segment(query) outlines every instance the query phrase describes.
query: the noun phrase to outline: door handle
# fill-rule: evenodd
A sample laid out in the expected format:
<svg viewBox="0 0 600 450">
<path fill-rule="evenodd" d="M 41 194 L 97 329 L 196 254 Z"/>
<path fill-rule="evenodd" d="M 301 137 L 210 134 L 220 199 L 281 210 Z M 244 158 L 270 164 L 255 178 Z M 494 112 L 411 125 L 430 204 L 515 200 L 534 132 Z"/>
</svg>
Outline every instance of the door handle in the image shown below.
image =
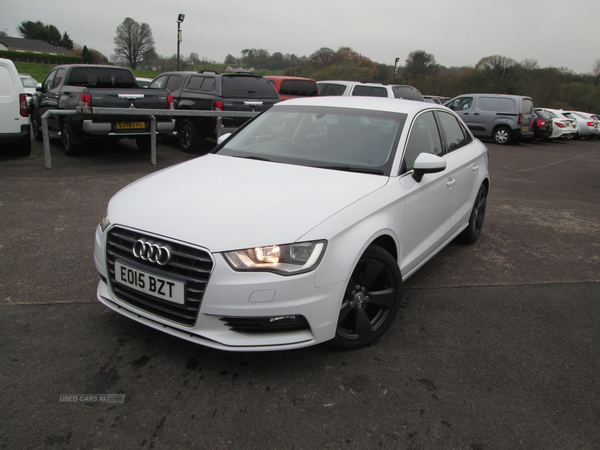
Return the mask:
<svg viewBox="0 0 600 450">
<path fill-rule="evenodd" d="M 457 180 L 453 179 L 447 182 L 447 186 L 448 188 L 452 188 L 456 182 L 456 181 Z"/>
<path fill-rule="evenodd" d="M 475 113 L 472 115 L 481 115 L 479 113 Z"/>
<path fill-rule="evenodd" d="M 473 171 L 476 173 L 478 171 L 479 167 L 479 165 L 475 165 L 474 167 L 473 165 Z"/>
</svg>

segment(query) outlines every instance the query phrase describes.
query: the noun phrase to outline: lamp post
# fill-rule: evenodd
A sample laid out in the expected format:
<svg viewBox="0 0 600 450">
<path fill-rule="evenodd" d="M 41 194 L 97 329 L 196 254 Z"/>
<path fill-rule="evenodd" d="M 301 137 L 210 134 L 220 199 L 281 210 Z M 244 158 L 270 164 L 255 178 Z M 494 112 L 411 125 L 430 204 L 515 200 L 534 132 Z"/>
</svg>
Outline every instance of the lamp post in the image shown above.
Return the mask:
<svg viewBox="0 0 600 450">
<path fill-rule="evenodd" d="M 398 61 L 399 63 L 399 58 L 397 58 L 399 57 L 395 58 L 394 69 L 393 77 L 393 81 L 395 84 L 396 68 Z"/>
<path fill-rule="evenodd" d="M 180 69 L 180 44 L 182 40 L 181 25 L 181 24 L 184 20 L 185 16 L 184 14 L 179 14 L 178 17 L 177 21 L 178 25 L 177 30 L 177 71 L 181 70 Z"/>
</svg>

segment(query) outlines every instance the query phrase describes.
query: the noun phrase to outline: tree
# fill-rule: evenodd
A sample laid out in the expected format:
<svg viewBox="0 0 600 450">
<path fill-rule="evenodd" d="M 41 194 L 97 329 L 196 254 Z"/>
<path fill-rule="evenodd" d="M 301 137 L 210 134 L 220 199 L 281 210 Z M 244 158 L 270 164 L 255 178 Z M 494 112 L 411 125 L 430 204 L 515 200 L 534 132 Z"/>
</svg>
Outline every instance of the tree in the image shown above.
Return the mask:
<svg viewBox="0 0 600 450">
<path fill-rule="evenodd" d="M 87 64 L 91 64 L 93 59 L 92 56 L 92 54 L 87 47 L 85 44 L 81 52 L 81 55 L 83 63 Z"/>
<path fill-rule="evenodd" d="M 68 50 L 73 50 L 74 46 L 74 42 L 70 39 L 69 35 L 65 32 L 64 32 L 61 39 L 60 44 L 60 46 Z"/>
<path fill-rule="evenodd" d="M 22 22 L 18 29 L 22 36 L 27 39 L 40 40 L 56 46 L 63 47 L 68 50 L 72 49 L 73 43 L 65 32 L 62 38 L 60 31 L 53 25 L 44 25 L 41 21 L 36 22 L 29 21 L 25 22 Z M 63 40 L 66 35 L 67 39 L 63 41 Z M 65 46 L 71 45 L 71 48 Z"/>
<path fill-rule="evenodd" d="M 404 74 L 405 78 L 409 80 L 417 80 L 436 73 L 439 68 L 436 62 L 434 55 L 421 50 L 417 50 L 410 53 L 405 61 Z"/>
<path fill-rule="evenodd" d="M 114 50 L 117 56 L 121 56 L 127 60 L 131 69 L 136 69 L 139 62 L 143 61 L 146 57 L 156 53 L 154 46 L 155 42 L 152 36 L 152 32 L 150 26 L 145 23 L 140 24 L 131 18 L 127 17 L 117 28 L 114 40 L 115 47 Z"/>
</svg>

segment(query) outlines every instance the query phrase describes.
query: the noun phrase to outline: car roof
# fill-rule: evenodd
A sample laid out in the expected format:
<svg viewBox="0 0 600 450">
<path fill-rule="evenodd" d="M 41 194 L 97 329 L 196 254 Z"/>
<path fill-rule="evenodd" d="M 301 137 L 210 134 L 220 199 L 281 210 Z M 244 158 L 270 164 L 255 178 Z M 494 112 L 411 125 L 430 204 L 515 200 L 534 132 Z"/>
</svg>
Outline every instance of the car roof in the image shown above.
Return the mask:
<svg viewBox="0 0 600 450">
<path fill-rule="evenodd" d="M 430 109 L 443 110 L 451 112 L 449 109 L 438 104 L 421 102 L 396 98 L 357 96 L 320 96 L 318 97 L 307 97 L 288 100 L 276 104 L 277 107 L 285 107 L 298 105 L 307 106 L 338 107 L 403 113 L 411 115 L 417 114 L 421 111 Z"/>
<path fill-rule="evenodd" d="M 314 81 L 314 80 L 310 78 L 293 76 L 273 75 L 266 75 L 263 77 L 268 79 L 275 80 L 303 80 Z"/>
</svg>

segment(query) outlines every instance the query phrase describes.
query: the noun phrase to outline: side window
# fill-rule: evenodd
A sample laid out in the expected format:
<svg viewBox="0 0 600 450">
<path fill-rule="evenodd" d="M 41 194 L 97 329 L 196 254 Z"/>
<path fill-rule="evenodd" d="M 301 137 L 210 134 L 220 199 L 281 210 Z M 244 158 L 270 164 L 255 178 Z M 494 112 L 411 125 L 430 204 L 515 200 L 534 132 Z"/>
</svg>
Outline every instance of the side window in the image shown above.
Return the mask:
<svg viewBox="0 0 600 450">
<path fill-rule="evenodd" d="M 57 71 L 55 70 L 50 73 L 46 79 L 43 84 L 43 90 L 47 90 L 51 88 L 53 84 L 55 76 Z"/>
<path fill-rule="evenodd" d="M 183 79 L 183 77 L 178 75 L 171 75 L 169 78 L 168 82 L 166 87 L 171 93 L 178 90 L 181 86 Z"/>
<path fill-rule="evenodd" d="M 148 87 L 150 88 L 154 88 L 161 89 L 166 87 L 166 83 L 168 78 L 168 76 L 164 75 L 166 76 L 161 76 L 155 79 Z"/>
<path fill-rule="evenodd" d="M 442 147 L 438 129 L 433 113 L 430 111 L 422 114 L 415 120 L 409 137 L 404 156 L 404 160 L 402 166 L 402 173 L 405 173 L 413 169 L 414 162 L 420 153 L 429 153 L 437 155 L 442 155 Z"/>
<path fill-rule="evenodd" d="M 440 125 L 443 132 L 444 139 L 446 146 L 447 152 L 451 152 L 466 145 L 468 143 L 472 141 L 470 134 L 468 134 L 457 118 L 451 114 L 442 112 L 438 112 L 438 116 L 440 120 Z"/>
<path fill-rule="evenodd" d="M 61 83 L 65 75 L 66 69 L 58 69 L 52 85 L 52 88 L 54 88 L 58 87 Z"/>
<path fill-rule="evenodd" d="M 204 77 L 196 76 L 191 76 L 188 83 L 185 89 L 192 90 L 199 90 L 202 83 L 204 79 Z"/>
<path fill-rule="evenodd" d="M 213 77 L 208 77 L 206 78 L 205 78 L 202 84 L 200 89 L 203 91 L 207 92 L 211 92 L 215 90 L 216 83 L 216 79 Z"/>
<path fill-rule="evenodd" d="M 370 96 L 371 92 L 371 87 L 362 85 L 356 85 L 352 92 L 352 96 Z"/>
<path fill-rule="evenodd" d="M 459 111 L 469 109 L 472 105 L 473 101 L 473 97 L 460 97 L 447 105 L 449 108 L 455 111 Z"/>
</svg>

